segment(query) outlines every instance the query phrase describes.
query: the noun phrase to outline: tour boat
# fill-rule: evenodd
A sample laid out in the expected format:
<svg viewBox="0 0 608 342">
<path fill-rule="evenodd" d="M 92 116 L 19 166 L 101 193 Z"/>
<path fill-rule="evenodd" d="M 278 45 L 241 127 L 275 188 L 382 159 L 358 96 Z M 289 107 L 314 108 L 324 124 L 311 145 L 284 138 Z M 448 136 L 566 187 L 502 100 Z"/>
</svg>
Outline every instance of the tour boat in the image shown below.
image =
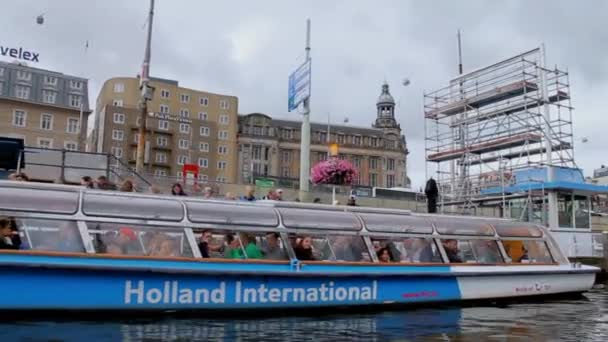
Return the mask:
<svg viewBox="0 0 608 342">
<path fill-rule="evenodd" d="M 155 311 L 297 309 L 344 307 L 385 306 L 515 298 L 581 293 L 589 290 L 593 285 L 598 268 L 570 263 L 545 227 L 502 219 L 420 214 L 399 210 L 266 201 L 216 201 L 188 197 L 92 190 L 82 187 L 21 182 L 0 181 L 0 216 L 11 222 L 12 236 L 1 229 L 6 244 L 16 247 L 20 236 L 20 249 L 0 249 L 0 291 L 4 294 L 0 311 Z M 314 260 L 298 260 L 294 244 L 309 255 Z M 200 234 L 206 234 L 205 239 L 208 257 L 202 258 Z"/>
</svg>

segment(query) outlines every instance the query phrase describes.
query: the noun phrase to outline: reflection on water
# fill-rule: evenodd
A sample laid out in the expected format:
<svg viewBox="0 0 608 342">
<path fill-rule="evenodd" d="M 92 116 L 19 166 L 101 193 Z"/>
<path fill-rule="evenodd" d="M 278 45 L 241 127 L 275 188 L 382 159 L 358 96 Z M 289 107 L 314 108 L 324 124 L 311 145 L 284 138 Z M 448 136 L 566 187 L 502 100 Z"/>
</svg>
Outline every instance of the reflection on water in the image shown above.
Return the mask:
<svg viewBox="0 0 608 342">
<path fill-rule="evenodd" d="M 520 341 L 532 339 L 536 341 L 608 341 L 608 290 L 593 290 L 582 299 L 529 304 L 520 304 L 503 307 L 441 308 L 409 310 L 392 312 L 316 317 L 298 317 L 251 319 L 177 319 L 89 322 L 72 322 L 23 321 L 0 324 L 0 341 L 227 341 L 402 341 L 409 340 L 462 341 L 481 340 L 504 341 Z"/>
</svg>

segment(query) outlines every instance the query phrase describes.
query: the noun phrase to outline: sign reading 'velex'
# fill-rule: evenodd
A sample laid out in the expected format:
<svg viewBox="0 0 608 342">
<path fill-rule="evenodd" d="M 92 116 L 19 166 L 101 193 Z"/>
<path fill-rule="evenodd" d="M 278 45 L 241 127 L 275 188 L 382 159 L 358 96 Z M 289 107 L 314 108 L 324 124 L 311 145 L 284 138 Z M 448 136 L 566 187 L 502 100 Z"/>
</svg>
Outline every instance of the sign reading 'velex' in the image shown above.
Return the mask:
<svg viewBox="0 0 608 342">
<path fill-rule="evenodd" d="M 34 51 L 29 51 L 21 47 L 18 48 L 0 45 L 0 55 L 2 56 L 15 58 L 33 62 L 39 62 L 39 53 L 33 52 Z"/>
</svg>

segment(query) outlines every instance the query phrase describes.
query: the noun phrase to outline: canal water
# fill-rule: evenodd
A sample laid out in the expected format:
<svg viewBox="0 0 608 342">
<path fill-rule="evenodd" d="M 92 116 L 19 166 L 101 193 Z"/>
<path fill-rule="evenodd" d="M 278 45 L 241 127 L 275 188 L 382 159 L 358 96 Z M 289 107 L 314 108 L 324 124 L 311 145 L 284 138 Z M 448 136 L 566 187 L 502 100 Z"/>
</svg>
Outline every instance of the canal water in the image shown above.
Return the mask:
<svg viewBox="0 0 608 342">
<path fill-rule="evenodd" d="M 259 318 L 237 319 L 190 318 L 186 319 L 171 318 L 138 320 L 86 321 L 11 321 L 5 315 L 0 326 L 0 341 L 54 341 L 235 341 L 389 341 L 608 341 L 608 289 L 596 288 L 580 299 L 560 300 L 541 303 L 512 304 L 507 306 L 455 307 L 407 310 L 375 313 L 321 316 Z"/>
</svg>

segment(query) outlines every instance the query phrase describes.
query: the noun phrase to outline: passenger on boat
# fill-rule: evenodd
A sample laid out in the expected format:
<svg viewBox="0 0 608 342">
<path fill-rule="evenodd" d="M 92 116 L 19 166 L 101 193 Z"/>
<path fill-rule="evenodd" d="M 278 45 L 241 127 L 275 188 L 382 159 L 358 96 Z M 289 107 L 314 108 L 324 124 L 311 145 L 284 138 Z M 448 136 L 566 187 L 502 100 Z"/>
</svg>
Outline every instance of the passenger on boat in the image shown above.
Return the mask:
<svg viewBox="0 0 608 342">
<path fill-rule="evenodd" d="M 160 188 L 157 186 L 153 185 L 149 188 L 149 192 L 153 194 L 162 194 L 162 192 Z"/>
<path fill-rule="evenodd" d="M 447 239 L 442 241 L 443 246 L 449 261 L 449 262 L 454 263 L 462 263 L 463 261 L 461 257 L 459 256 L 458 241 L 454 239 Z"/>
<path fill-rule="evenodd" d="M 494 241 L 488 240 L 474 240 L 473 243 L 476 253 L 477 257 L 477 261 L 481 263 L 493 264 L 501 262 L 502 260 L 497 249 L 496 245 Z"/>
<path fill-rule="evenodd" d="M 223 256 L 226 258 L 232 258 L 232 256 L 233 250 L 238 249 L 240 248 L 239 243 L 237 239 L 235 239 L 234 234 L 230 233 L 226 234 L 224 239 Z"/>
<path fill-rule="evenodd" d="M 127 179 L 128 180 L 123 181 L 119 189 L 119 191 L 124 192 L 134 192 L 134 186 L 132 181 Z"/>
<path fill-rule="evenodd" d="M 79 234 L 76 226 L 71 222 L 63 222 L 59 228 L 58 238 L 54 247 L 52 250 L 60 251 L 65 252 L 85 252 L 81 242 L 81 238 Z"/>
<path fill-rule="evenodd" d="M 528 251 L 525 247 L 525 246 L 522 245 L 522 253 L 521 257 L 517 260 L 517 262 L 522 263 L 527 263 L 531 260 L 529 260 Z"/>
<path fill-rule="evenodd" d="M 187 196 L 187 195 L 184 191 L 182 185 L 179 183 L 174 183 L 172 186 L 171 191 L 172 195 L 177 196 Z"/>
<path fill-rule="evenodd" d="M 165 237 L 160 243 L 159 248 L 155 250 L 153 254 L 150 255 L 152 256 L 163 257 L 173 257 L 178 256 L 176 250 L 174 241 L 170 238 L 165 236 Z"/>
<path fill-rule="evenodd" d="M 132 228 L 122 227 L 124 228 L 120 228 L 118 234 L 114 240 L 113 243 L 117 245 L 121 248 L 122 252 L 121 254 L 132 255 L 142 255 L 141 247 L 137 241 L 137 235 Z"/>
<path fill-rule="evenodd" d="M 357 206 L 356 201 L 356 197 L 354 195 L 350 195 L 347 201 L 347 206 Z"/>
<path fill-rule="evenodd" d="M 231 192 L 227 192 L 224 197 L 225 200 L 231 200 L 229 201 L 236 200 L 236 196 L 232 193 Z"/>
<path fill-rule="evenodd" d="M 81 185 L 86 187 L 88 189 L 93 189 L 95 188 L 93 179 L 89 176 L 83 176 L 81 179 Z"/>
<path fill-rule="evenodd" d="M 360 237 L 346 236 L 338 236 L 333 239 L 332 245 L 336 260 L 354 262 L 361 261 L 364 250 L 365 245 L 362 246 L 362 241 Z"/>
<path fill-rule="evenodd" d="M 283 199 L 283 190 L 281 189 L 277 189 L 276 192 L 276 200 L 278 201 L 282 201 Z"/>
<path fill-rule="evenodd" d="M 247 186 L 246 189 L 246 194 L 240 198 L 241 200 L 246 201 L 256 201 L 255 192 L 255 188 L 251 186 Z"/>
<path fill-rule="evenodd" d="M 384 248 L 380 248 L 377 252 L 377 255 L 379 262 L 384 263 L 388 263 L 393 261 L 393 259 L 389 250 L 387 247 L 382 247 Z"/>
<path fill-rule="evenodd" d="M 97 189 L 102 190 L 116 190 L 116 185 L 115 185 L 108 180 L 106 176 L 105 176 L 102 175 L 97 178 L 96 185 Z"/>
<path fill-rule="evenodd" d="M 255 237 L 249 234 L 245 233 L 239 233 L 239 237 L 241 241 L 243 248 L 232 249 L 231 254 L 231 258 L 236 259 L 240 259 L 244 258 L 251 259 L 262 259 L 263 257 L 262 253 L 258 246 L 257 246 L 255 241 Z M 244 251 L 245 254 L 243 254 L 243 249 Z"/>
<path fill-rule="evenodd" d="M 409 256 L 409 261 L 414 263 L 425 262 L 432 262 L 434 258 L 433 255 L 432 244 L 431 240 L 426 239 L 422 238 L 414 238 L 411 246 L 412 250 L 410 258 Z"/>
<path fill-rule="evenodd" d="M 300 260 L 315 260 L 315 258 L 313 254 L 312 245 L 312 238 L 309 236 L 303 236 L 297 243 L 294 249 L 295 255 L 296 253 L 296 258 Z"/>
<path fill-rule="evenodd" d="M 0 249 L 8 249 L 19 250 L 21 242 L 17 231 L 15 233 L 11 227 L 11 220 L 5 217 L 0 218 Z"/>
<path fill-rule="evenodd" d="M 266 196 L 263 197 L 264 200 L 277 200 L 277 195 L 275 191 L 273 190 L 269 190 Z"/>
<path fill-rule="evenodd" d="M 283 260 L 287 259 L 285 252 L 280 245 L 280 234 L 272 232 L 266 234 L 266 241 L 265 245 L 262 250 L 264 255 L 265 259 L 274 260 Z"/>
<path fill-rule="evenodd" d="M 212 188 L 210 187 L 205 187 L 203 191 L 203 198 L 208 199 L 210 199 L 214 197 L 214 192 Z"/>
<path fill-rule="evenodd" d="M 210 252 L 221 252 L 224 247 L 225 246 L 219 245 L 215 245 L 211 244 L 212 234 L 213 233 L 209 230 L 204 230 L 201 235 L 200 241 L 198 245 L 200 251 L 203 258 L 209 258 L 210 256 Z"/>
</svg>

